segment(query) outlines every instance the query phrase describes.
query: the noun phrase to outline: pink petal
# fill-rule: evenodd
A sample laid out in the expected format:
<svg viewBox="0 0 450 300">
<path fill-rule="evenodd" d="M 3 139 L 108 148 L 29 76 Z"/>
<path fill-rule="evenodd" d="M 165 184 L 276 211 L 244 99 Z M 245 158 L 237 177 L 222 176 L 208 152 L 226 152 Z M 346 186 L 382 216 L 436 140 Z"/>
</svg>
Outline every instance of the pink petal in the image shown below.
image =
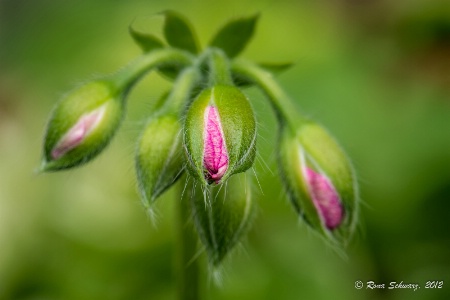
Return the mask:
<svg viewBox="0 0 450 300">
<path fill-rule="evenodd" d="M 214 181 L 217 185 L 225 173 L 228 167 L 228 155 L 218 112 L 216 107 L 212 106 L 208 106 L 205 111 L 204 120 L 205 127 L 204 132 L 204 150 L 203 163 L 206 170 L 206 179 Z"/>
<path fill-rule="evenodd" d="M 103 116 L 105 109 L 103 105 L 102 107 L 81 116 L 75 125 L 64 135 L 53 149 L 51 154 L 53 159 L 58 159 L 66 153 L 81 144 L 88 134 L 96 127 Z"/>
<path fill-rule="evenodd" d="M 327 228 L 331 230 L 339 226 L 343 219 L 343 208 L 341 204 L 339 196 L 334 187 L 328 178 L 319 173 L 317 173 L 310 168 L 306 168 L 306 177 L 310 190 L 311 195 L 315 206 L 319 213 Z"/>
</svg>

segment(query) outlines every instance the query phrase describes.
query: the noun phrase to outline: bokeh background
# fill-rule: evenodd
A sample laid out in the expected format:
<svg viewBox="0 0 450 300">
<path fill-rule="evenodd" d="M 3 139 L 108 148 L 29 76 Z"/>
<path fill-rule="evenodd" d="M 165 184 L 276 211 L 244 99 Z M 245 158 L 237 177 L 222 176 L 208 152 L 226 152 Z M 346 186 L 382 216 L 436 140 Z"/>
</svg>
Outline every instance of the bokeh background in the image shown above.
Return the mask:
<svg viewBox="0 0 450 300">
<path fill-rule="evenodd" d="M 0 0 L 0 299 L 174 299 L 176 294 L 174 263 L 175 242 L 173 190 L 158 202 L 158 220 L 156 228 L 144 212 L 137 193 L 133 167 L 134 143 L 157 98 L 170 84 L 155 74 L 148 76 L 130 96 L 127 117 L 118 135 L 107 150 L 94 162 L 70 172 L 36 175 L 33 170 L 39 165 L 45 124 L 52 107 L 62 94 L 77 84 L 96 75 L 113 72 L 141 53 L 126 32 L 131 22 L 136 29 L 161 35 L 162 20 L 154 14 L 169 7 L 190 17 L 204 46 L 215 31 L 228 19 L 260 12 L 261 16 L 256 35 L 242 56 L 260 62 L 296 62 L 295 66 L 278 77 L 299 108 L 329 128 L 349 154 L 359 175 L 362 199 L 360 229 L 344 257 L 332 251 L 300 222 L 283 194 L 277 175 L 274 148 L 276 122 L 262 95 L 251 89 L 246 91 L 255 107 L 260 125 L 259 159 L 255 166 L 263 191 L 256 189 L 259 213 L 246 241 L 229 258 L 223 267 L 221 285 L 207 278 L 204 287 L 209 299 L 450 299 L 450 3 L 446 0 L 338 0 L 188 1 L 38 0 L 32 1 Z M 421 284 L 421 290 L 355 289 L 355 280 L 388 284 L 392 281 Z M 432 280 L 444 281 L 443 289 L 425 289 L 425 283 Z"/>
</svg>

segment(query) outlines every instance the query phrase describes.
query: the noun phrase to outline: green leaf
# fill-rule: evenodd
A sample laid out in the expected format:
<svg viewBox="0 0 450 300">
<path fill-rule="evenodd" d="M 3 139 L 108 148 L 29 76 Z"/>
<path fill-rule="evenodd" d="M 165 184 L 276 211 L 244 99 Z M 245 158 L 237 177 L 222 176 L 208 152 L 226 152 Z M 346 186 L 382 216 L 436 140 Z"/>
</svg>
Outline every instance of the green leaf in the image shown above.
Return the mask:
<svg viewBox="0 0 450 300">
<path fill-rule="evenodd" d="M 173 11 L 168 10 L 162 13 L 165 17 L 164 30 L 164 34 L 168 44 L 176 48 L 183 49 L 195 54 L 199 52 L 198 42 L 194 32 L 193 28 L 187 19 L 181 15 Z"/>
<path fill-rule="evenodd" d="M 146 34 L 139 32 L 135 30 L 130 26 L 129 28 L 129 32 L 133 39 L 136 43 L 141 48 L 144 53 L 149 52 L 153 50 L 163 48 L 165 45 L 160 39 L 155 36 L 150 34 Z M 158 68 L 159 73 L 165 77 L 170 80 L 174 80 L 182 70 L 183 66 L 175 64 L 173 65 L 165 65 Z"/>
<path fill-rule="evenodd" d="M 259 63 L 258 65 L 264 69 L 274 74 L 279 74 L 285 71 L 290 68 L 295 64 L 291 62 L 286 62 L 284 63 Z"/>
<path fill-rule="evenodd" d="M 251 38 L 253 34 L 257 21 L 259 17 L 259 13 L 254 15 L 246 18 L 241 18 L 230 22 L 225 25 L 215 36 L 211 41 L 210 46 L 221 48 L 230 57 L 234 57 L 238 55 L 245 47 Z"/>
<path fill-rule="evenodd" d="M 135 42 L 141 48 L 143 52 L 149 52 L 155 49 L 161 48 L 165 47 L 164 46 L 163 42 L 153 35 L 149 34 L 145 34 L 137 31 L 132 28 L 132 26 L 129 26 L 129 32 L 131 36 Z"/>
</svg>

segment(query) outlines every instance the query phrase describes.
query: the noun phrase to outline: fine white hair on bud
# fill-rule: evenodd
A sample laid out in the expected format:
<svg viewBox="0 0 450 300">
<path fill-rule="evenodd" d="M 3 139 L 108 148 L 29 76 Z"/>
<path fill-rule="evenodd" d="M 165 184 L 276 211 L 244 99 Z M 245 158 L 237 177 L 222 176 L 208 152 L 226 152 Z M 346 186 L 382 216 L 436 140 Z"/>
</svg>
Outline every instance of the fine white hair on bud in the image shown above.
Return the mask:
<svg viewBox="0 0 450 300">
<path fill-rule="evenodd" d="M 176 182 L 182 173 L 183 169 L 183 156 L 181 142 L 181 125 L 178 119 L 178 115 L 167 113 L 156 115 L 150 119 L 145 128 L 138 143 L 136 154 L 136 169 L 139 188 L 143 202 L 146 207 L 151 207 L 158 197 L 162 194 Z"/>
<path fill-rule="evenodd" d="M 353 233 L 357 215 L 357 203 L 358 199 L 356 183 L 353 168 L 341 148 L 323 127 L 311 121 L 307 121 L 294 130 L 287 127 L 281 129 L 278 158 L 281 177 L 288 195 L 295 209 L 309 225 L 328 240 L 335 244 L 346 243 Z"/>
<path fill-rule="evenodd" d="M 65 96 L 56 106 L 51 116 L 48 124 L 44 142 L 44 155 L 41 170 L 46 171 L 55 171 L 75 167 L 83 164 L 89 161 L 98 155 L 109 143 L 119 126 L 124 113 L 124 104 L 123 97 L 112 82 L 105 80 L 97 80 L 86 83 Z"/>
<path fill-rule="evenodd" d="M 184 130 L 184 146 L 186 153 L 187 169 L 193 177 L 204 185 L 213 184 L 220 184 L 226 181 L 231 175 L 246 171 L 253 163 L 256 151 L 256 123 L 252 108 L 246 96 L 236 87 L 223 85 L 214 85 L 216 86 L 203 90 L 190 106 L 186 114 Z"/>
<path fill-rule="evenodd" d="M 205 251 L 215 276 L 220 265 L 240 243 L 251 225 L 255 210 L 255 200 L 252 194 L 248 171 L 253 165 L 256 155 L 257 129 L 255 115 L 249 100 L 241 88 L 252 86 L 259 88 L 268 99 L 277 119 L 280 133 L 276 151 L 279 171 L 283 186 L 299 218 L 338 251 L 350 240 L 357 222 L 359 197 L 356 177 L 350 161 L 333 137 L 320 125 L 297 112 L 295 104 L 274 79 L 275 74 L 290 67 L 292 63 L 274 64 L 256 64 L 236 57 L 252 38 L 258 15 L 235 19 L 224 26 L 215 34 L 206 48 L 201 50 L 195 32 L 187 19 L 175 11 L 167 10 L 160 13 L 164 17 L 163 40 L 156 36 L 136 31 L 130 26 L 130 34 L 144 53 L 116 73 L 88 81 L 64 96 L 56 105 L 50 116 L 45 133 L 41 166 L 39 171 L 58 171 L 80 166 L 92 160 L 106 148 L 116 133 L 124 117 L 127 96 L 137 83 L 153 69 L 174 82 L 170 90 L 155 104 L 137 142 L 135 156 L 135 169 L 140 196 L 150 218 L 155 219 L 155 202 L 181 178 L 186 178 L 186 184 L 180 189 L 175 203 L 177 210 L 177 261 L 180 282 L 179 287 L 181 298 L 201 299 L 197 284 L 202 277 L 195 260 Z M 261 186 L 253 168 L 256 181 Z"/>
</svg>

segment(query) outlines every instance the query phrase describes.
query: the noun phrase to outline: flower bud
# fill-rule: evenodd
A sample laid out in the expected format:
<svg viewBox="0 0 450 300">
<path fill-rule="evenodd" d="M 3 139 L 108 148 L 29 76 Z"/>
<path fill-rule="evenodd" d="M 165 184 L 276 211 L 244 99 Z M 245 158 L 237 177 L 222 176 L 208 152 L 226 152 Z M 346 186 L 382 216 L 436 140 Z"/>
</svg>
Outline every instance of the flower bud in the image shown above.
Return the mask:
<svg viewBox="0 0 450 300">
<path fill-rule="evenodd" d="M 204 192 L 198 187 L 196 192 L 201 194 L 191 198 L 191 203 L 195 226 L 199 235 L 201 241 L 204 245 L 210 261 L 216 267 L 242 238 L 248 230 L 252 222 L 255 210 L 251 192 L 250 180 L 246 178 L 246 174 L 242 173 L 232 177 L 228 180 L 226 185 L 220 186 L 208 186 Z M 201 192 L 208 199 L 203 199 Z"/>
<path fill-rule="evenodd" d="M 308 121 L 299 126 L 294 133 L 287 128 L 283 128 L 280 141 L 279 164 L 283 182 L 294 207 L 309 225 L 333 242 L 346 242 L 353 232 L 357 213 L 357 192 L 356 181 L 352 167 L 342 150 L 330 135 L 318 124 Z"/>
<path fill-rule="evenodd" d="M 190 174 L 195 178 L 205 184 L 222 183 L 231 175 L 245 171 L 252 166 L 254 160 L 256 148 L 256 123 L 252 109 L 245 95 L 238 89 L 231 86 L 217 85 L 203 91 L 192 103 L 187 113 L 184 130 L 184 143 L 187 156 L 187 164 Z"/>
<path fill-rule="evenodd" d="M 44 154 L 43 163 L 41 169 L 45 171 L 53 171 L 70 168 L 84 164 L 92 159 L 106 147 L 119 125 L 123 114 L 123 105 L 118 92 L 112 83 L 104 80 L 99 80 L 88 83 L 73 91 L 66 96 L 58 103 L 53 111 L 48 124 L 44 144 Z"/>
<path fill-rule="evenodd" d="M 174 184 L 181 174 L 183 169 L 183 161 L 181 137 L 181 126 L 176 114 L 167 114 L 157 116 L 151 119 L 144 130 L 138 145 L 136 160 L 136 168 L 139 187 L 145 206 L 149 206 L 167 189 Z"/>
</svg>

